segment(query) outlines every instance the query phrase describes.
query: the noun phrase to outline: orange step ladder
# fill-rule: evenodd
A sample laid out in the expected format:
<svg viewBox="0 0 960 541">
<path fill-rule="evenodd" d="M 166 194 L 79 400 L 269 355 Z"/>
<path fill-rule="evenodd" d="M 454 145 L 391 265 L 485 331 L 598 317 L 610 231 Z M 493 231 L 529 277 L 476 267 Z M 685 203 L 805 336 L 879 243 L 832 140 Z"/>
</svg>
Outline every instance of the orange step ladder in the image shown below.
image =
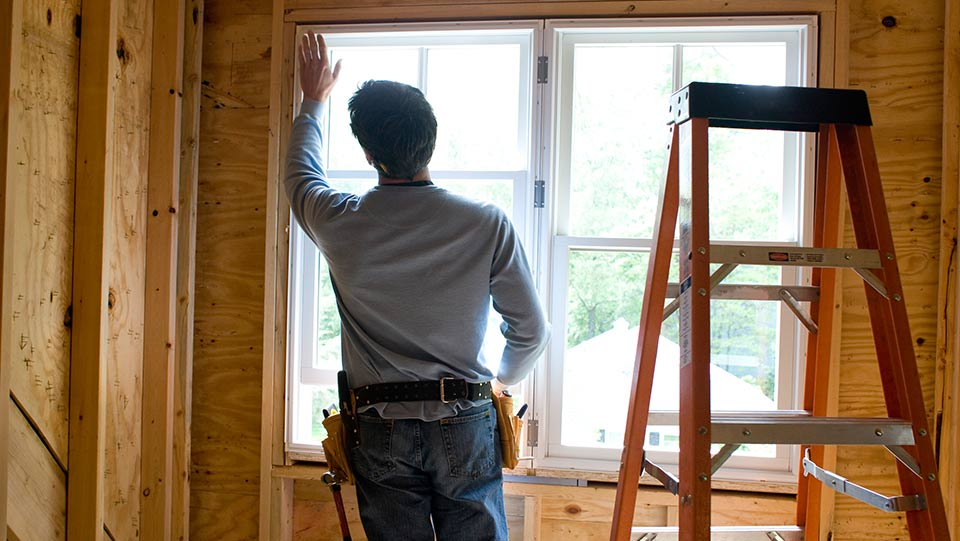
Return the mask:
<svg viewBox="0 0 960 541">
<path fill-rule="evenodd" d="M 949 541 L 932 437 L 929 431 L 890 227 L 870 129 L 871 121 L 865 92 L 853 90 L 691 83 L 671 96 L 672 136 L 666 175 L 662 185 L 643 301 L 633 382 L 610 539 L 614 541 L 715 540 L 820 541 L 819 511 L 823 489 L 828 488 L 889 512 L 905 512 L 911 541 Z M 744 265 L 812 266 L 811 286 L 752 286 L 768 300 L 783 301 L 808 329 L 802 411 L 749 414 L 710 414 L 710 298 L 738 288 L 720 284 L 735 266 Z M 708 221 L 708 128 L 740 128 L 819 133 L 812 247 L 710 245 Z M 802 469 L 798 481 L 796 525 L 711 527 L 711 477 L 743 443 L 801 445 Z M 850 268 L 863 277 L 888 418 L 833 417 L 827 414 L 830 354 L 836 286 L 840 268 Z M 643 449 L 662 320 L 676 309 L 680 311 L 679 477 L 646 459 Z M 884 445 L 896 459 L 902 495 L 887 497 L 822 468 L 825 445 Z M 632 524 L 640 472 L 646 471 L 679 497 L 678 528 L 634 528 Z M 838 247 L 841 183 L 845 181 L 857 248 Z M 680 280 L 677 299 L 667 307 L 668 275 L 679 217 Z M 724 445 L 711 457 L 713 443 Z M 721 265 L 711 276 L 710 264 Z M 800 303 L 809 301 L 809 313 Z"/>
</svg>

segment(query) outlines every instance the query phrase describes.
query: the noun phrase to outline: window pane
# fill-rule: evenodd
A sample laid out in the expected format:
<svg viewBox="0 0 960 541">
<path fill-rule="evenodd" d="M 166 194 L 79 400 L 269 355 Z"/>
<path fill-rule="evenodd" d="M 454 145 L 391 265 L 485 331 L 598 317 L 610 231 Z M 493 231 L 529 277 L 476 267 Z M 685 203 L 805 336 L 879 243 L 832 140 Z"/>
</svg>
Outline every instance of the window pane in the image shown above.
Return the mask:
<svg viewBox="0 0 960 541">
<path fill-rule="evenodd" d="M 371 172 L 370 178 L 358 179 L 351 179 L 333 178 L 329 179 L 330 186 L 341 191 L 360 195 L 377 185 L 378 181 L 372 168 L 370 168 Z"/>
<path fill-rule="evenodd" d="M 570 160 L 570 234 L 578 236 L 651 237 L 659 189 L 663 176 L 669 132 L 666 124 L 668 99 L 671 92 L 673 47 L 666 46 L 606 45 L 577 45 L 574 50 L 572 126 Z"/>
<path fill-rule="evenodd" d="M 679 425 L 649 425 L 647 428 L 644 449 L 648 451 L 658 451 L 679 452 Z M 774 444 L 743 444 L 734 453 L 738 456 L 767 457 L 771 458 L 776 456 L 776 449 Z M 712 444 L 710 454 L 716 454 L 722 448 L 722 444 Z"/>
<path fill-rule="evenodd" d="M 322 422 L 324 418 L 322 410 L 338 409 L 338 393 L 335 387 L 302 384 L 300 388 L 300 396 L 304 397 L 310 408 L 308 413 L 309 417 L 308 428 L 309 432 L 305 434 L 300 434 L 299 443 L 320 445 L 327 434 Z"/>
<path fill-rule="evenodd" d="M 784 219 L 784 132 L 764 130 L 710 129 L 709 134 L 710 220 L 710 239 L 726 240 L 771 241 L 775 240 L 792 241 L 798 238 L 796 224 L 786 223 Z"/>
<path fill-rule="evenodd" d="M 782 43 L 735 43 L 731 44 L 690 45 L 683 46 L 683 56 L 682 87 L 694 81 L 759 85 L 784 85 L 786 74 L 786 45 Z"/>
<path fill-rule="evenodd" d="M 751 391 L 735 386 L 712 386 L 711 404 L 713 408 L 721 410 L 776 410 L 776 386 L 779 355 L 779 329 L 780 303 L 776 301 L 761 301 L 714 299 L 711 303 L 711 363 L 753 387 Z M 722 282 L 729 284 L 781 284 L 781 268 L 774 266 L 740 266 Z"/>
<path fill-rule="evenodd" d="M 341 354 L 340 327 L 340 319 L 327 265 L 322 256 L 317 252 L 319 260 L 318 264 L 317 291 L 317 342 L 316 355 L 312 363 L 315 368 L 339 371 L 342 367 Z"/>
<path fill-rule="evenodd" d="M 607 252 L 572 250 L 569 255 L 566 327 L 566 349 L 563 362 L 562 419 L 561 444 L 566 445 L 596 447 L 622 447 L 629 392 L 632 376 L 643 287 L 649 254 L 645 252 Z"/>
<path fill-rule="evenodd" d="M 434 181 L 440 186 L 454 193 L 477 200 L 491 203 L 502 209 L 511 220 L 513 219 L 514 181 L 510 179 L 480 180 L 482 179 L 456 180 L 438 179 Z"/>
<path fill-rule="evenodd" d="M 392 80 L 411 85 L 417 86 L 419 67 L 419 49 L 414 47 L 330 47 L 333 61 L 342 60 L 341 71 L 338 82 L 333 91 L 327 113 L 329 122 L 327 163 L 328 169 L 355 170 L 367 170 L 371 168 L 367 162 L 361 148 L 352 134 L 347 106 L 349 99 L 364 81 L 371 80 Z"/>
<path fill-rule="evenodd" d="M 438 138 L 431 168 L 450 170 L 516 170 L 526 168 L 524 145 L 520 131 L 520 77 L 521 69 L 520 46 L 515 44 L 437 47 L 428 48 L 426 94 L 435 112 L 438 122 Z"/>
<path fill-rule="evenodd" d="M 562 445 L 619 448 L 622 444 L 639 330 L 639 318 L 649 254 L 645 252 L 626 252 L 570 250 L 567 286 L 566 345 L 563 362 Z M 776 410 L 774 391 L 778 337 L 778 306 L 776 302 L 714 300 L 711 305 L 711 407 L 718 410 Z M 675 313 L 665 321 L 659 341 L 650 411 L 678 411 L 679 372 L 678 317 Z M 728 279 L 728 283 L 777 283 L 780 269 L 773 267 L 740 267 Z M 649 427 L 662 438 L 657 448 L 669 449 L 677 427 Z M 753 451 L 771 454 L 771 447 Z M 673 273 L 678 268 L 674 256 Z"/>
</svg>

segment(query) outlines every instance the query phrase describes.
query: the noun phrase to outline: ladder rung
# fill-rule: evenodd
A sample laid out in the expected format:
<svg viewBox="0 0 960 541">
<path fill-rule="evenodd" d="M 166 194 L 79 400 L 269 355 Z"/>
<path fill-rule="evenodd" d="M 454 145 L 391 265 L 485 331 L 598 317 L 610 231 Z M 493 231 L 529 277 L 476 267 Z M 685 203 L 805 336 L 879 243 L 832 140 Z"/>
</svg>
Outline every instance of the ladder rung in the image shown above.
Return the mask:
<svg viewBox="0 0 960 541">
<path fill-rule="evenodd" d="M 712 443 L 755 443 L 826 445 L 878 445 L 893 446 L 914 445 L 913 425 L 907 420 L 891 418 L 835 417 L 814 417 L 802 411 L 778 411 L 774 412 L 727 412 L 714 414 L 711 418 Z M 656 412 L 656 425 L 677 425 L 678 413 Z"/>
<path fill-rule="evenodd" d="M 814 248 L 790 246 L 749 245 L 711 244 L 710 249 L 710 263 L 761 265 L 852 268 L 881 268 L 880 254 L 877 250 L 836 248 Z"/>
<path fill-rule="evenodd" d="M 803 537 L 802 529 L 795 525 L 780 525 L 776 526 L 712 526 L 710 540 L 717 541 L 801 541 Z M 631 532 L 631 539 L 638 541 L 673 541 L 678 539 L 678 527 L 632 527 Z"/>
<path fill-rule="evenodd" d="M 769 285 L 733 284 L 720 284 L 713 288 L 710 293 L 711 299 L 743 300 L 772 301 L 782 301 L 781 291 L 786 290 L 797 300 L 801 302 L 810 302 L 819 300 L 819 288 L 815 286 L 791 286 Z M 679 294 L 679 283 L 668 283 L 666 297 L 675 299 Z"/>
</svg>

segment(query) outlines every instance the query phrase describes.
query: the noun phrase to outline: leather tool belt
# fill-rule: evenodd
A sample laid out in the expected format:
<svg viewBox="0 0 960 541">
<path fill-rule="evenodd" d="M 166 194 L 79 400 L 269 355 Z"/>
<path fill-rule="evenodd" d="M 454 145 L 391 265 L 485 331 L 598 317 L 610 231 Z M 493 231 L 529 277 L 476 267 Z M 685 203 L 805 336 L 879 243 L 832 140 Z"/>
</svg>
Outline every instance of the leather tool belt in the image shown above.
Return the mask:
<svg viewBox="0 0 960 541">
<path fill-rule="evenodd" d="M 491 382 L 471 383 L 464 380 L 448 377 L 435 381 L 425 381 L 373 384 L 352 389 L 353 398 L 356 407 L 361 407 L 373 404 L 385 402 L 418 401 L 429 401 L 438 400 L 444 403 L 449 403 L 459 399 L 463 399 L 475 401 L 491 398 Z"/>
</svg>

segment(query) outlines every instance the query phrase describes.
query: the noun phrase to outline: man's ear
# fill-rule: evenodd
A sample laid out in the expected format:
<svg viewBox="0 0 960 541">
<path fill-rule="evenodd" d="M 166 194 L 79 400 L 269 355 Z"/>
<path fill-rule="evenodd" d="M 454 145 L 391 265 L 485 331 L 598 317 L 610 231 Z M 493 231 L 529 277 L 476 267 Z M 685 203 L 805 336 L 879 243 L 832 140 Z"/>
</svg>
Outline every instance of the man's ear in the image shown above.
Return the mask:
<svg viewBox="0 0 960 541">
<path fill-rule="evenodd" d="M 363 149 L 366 160 L 368 164 L 373 165 L 374 160 L 370 152 L 365 149 Z"/>
</svg>

